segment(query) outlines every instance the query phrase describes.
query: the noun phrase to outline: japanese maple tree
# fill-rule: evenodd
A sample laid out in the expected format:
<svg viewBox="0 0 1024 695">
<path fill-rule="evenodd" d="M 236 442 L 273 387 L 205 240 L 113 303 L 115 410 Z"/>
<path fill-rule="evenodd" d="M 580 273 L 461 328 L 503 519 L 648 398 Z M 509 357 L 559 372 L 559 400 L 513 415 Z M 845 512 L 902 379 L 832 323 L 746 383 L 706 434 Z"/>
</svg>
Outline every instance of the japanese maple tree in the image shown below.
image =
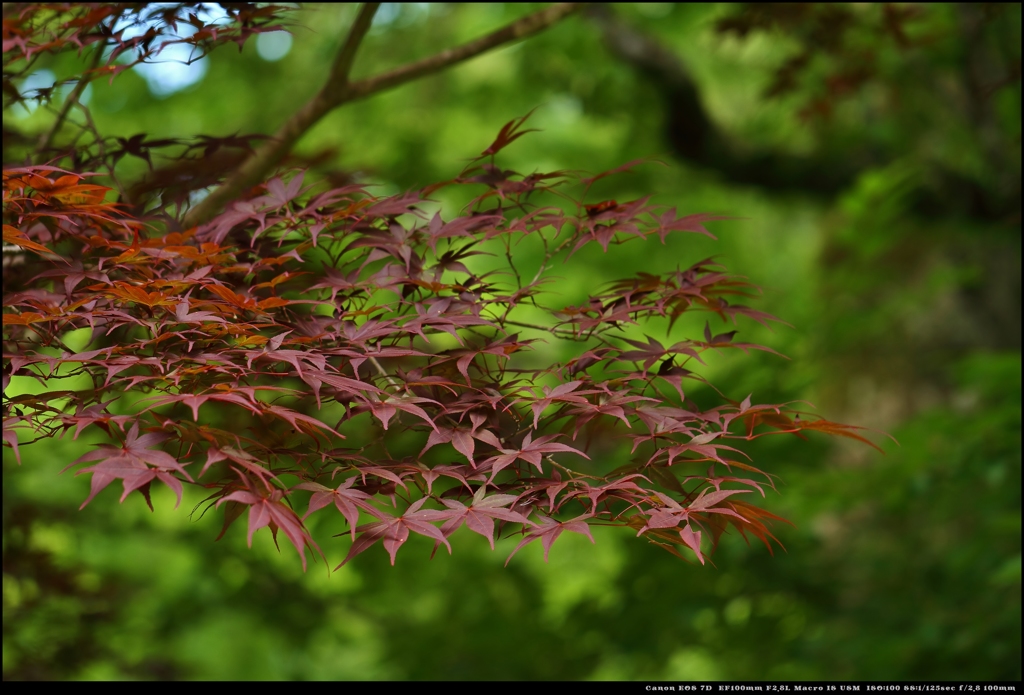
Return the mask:
<svg viewBox="0 0 1024 695">
<path fill-rule="evenodd" d="M 189 43 L 199 53 L 281 27 L 282 7 L 227 2 L 223 21 L 203 20 L 202 5 L 16 4 L 4 8 L 5 107 L 50 94 L 20 94 L 14 82 L 42 54 L 78 51 L 92 55 L 54 123 L 24 164 L 4 168 L 4 442 L 19 457 L 29 441 L 99 429 L 110 439 L 67 466 L 92 477 L 87 504 L 112 483 L 149 499 L 153 482 L 169 486 L 181 501 L 184 485 L 203 487 L 207 507 L 224 510 L 224 530 L 245 514 L 249 539 L 263 527 L 282 532 L 306 563 L 305 549 L 324 554 L 305 526 L 310 515 L 339 514 L 350 543 L 342 565 L 380 541 L 392 560 L 412 533 L 428 537 L 440 549 L 462 525 L 487 538 L 518 536 L 517 550 L 539 539 L 546 554 L 563 531 L 587 535 L 594 524 L 623 526 L 680 557 L 704 558 L 730 526 L 771 546 L 773 514 L 751 503 L 774 483 L 743 454 L 742 443 L 766 434 L 817 431 L 865 440 L 853 428 L 780 406 L 722 397 L 715 407 L 699 408 L 685 391 L 708 351 L 770 349 L 735 339 L 737 330 L 713 330 L 710 321 L 775 320 L 741 302 L 756 289 L 709 258 L 684 269 L 667 268 L 593 288 L 584 304 L 568 307 L 544 287 L 590 243 L 611 254 L 623 242 L 657 244 L 673 233 L 710 234 L 705 225 L 717 216 L 666 209 L 648 201 L 592 200 L 592 184 L 642 162 L 590 177 L 567 171 L 521 174 L 501 168 L 497 155 L 527 132 L 525 116 L 508 122 L 478 158 L 452 179 L 393 196 L 375 196 L 367 185 L 313 180 L 281 163 L 300 135 L 329 110 L 546 28 L 576 8 L 554 4 L 481 39 L 378 77 L 351 83 L 346 76 L 377 5 L 363 5 L 321 92 L 275 135 L 183 140 L 110 137 L 97 132 L 78 98 L 88 80 L 113 77 L 174 43 Z M 675 341 L 654 335 L 653 321 L 701 311 L 712 314 L 702 334 Z M 178 162 L 135 183 L 120 181 L 116 166 L 126 156 L 148 161 L 156 148 Z M 433 195 L 444 187 L 464 188 L 471 203 L 456 213 L 434 212 Z M 544 338 L 575 346 L 571 360 L 538 364 L 537 350 Z M 537 269 L 527 274 L 517 263 L 518 243 L 527 237 L 544 250 Z M 220 148 L 235 148 L 242 156 L 226 171 L 204 171 L 205 158 Z M 45 392 L 7 397 L 13 376 L 36 378 Z M 92 333 L 83 352 L 67 347 L 66 334 L 85 328 Z M 607 455 L 612 441 L 628 440 L 632 453 L 622 460 Z M 67 118 L 72 108 L 87 116 L 80 124 Z M 128 26 L 147 28 L 124 38 Z"/>
</svg>

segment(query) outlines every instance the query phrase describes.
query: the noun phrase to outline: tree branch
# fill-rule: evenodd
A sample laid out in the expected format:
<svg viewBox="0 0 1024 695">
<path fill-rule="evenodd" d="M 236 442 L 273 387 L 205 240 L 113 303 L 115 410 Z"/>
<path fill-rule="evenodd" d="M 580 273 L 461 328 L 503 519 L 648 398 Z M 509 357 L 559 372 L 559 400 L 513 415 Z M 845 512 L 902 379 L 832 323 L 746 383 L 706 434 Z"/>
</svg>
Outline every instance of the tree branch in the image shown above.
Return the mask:
<svg viewBox="0 0 1024 695">
<path fill-rule="evenodd" d="M 352 27 L 344 45 L 337 55 L 324 91 L 334 96 L 340 100 L 344 98 L 344 90 L 348 83 L 348 78 L 359 46 L 371 26 L 373 18 L 381 3 L 364 3 Z"/>
<path fill-rule="evenodd" d="M 515 21 L 488 35 L 378 76 L 350 83 L 347 78 L 359 44 L 369 27 L 370 21 L 379 4 L 367 3 L 363 7 L 332 67 L 332 72 L 324 88 L 283 124 L 275 136 L 240 165 L 225 182 L 186 214 L 182 224 L 188 228 L 204 223 L 212 218 L 244 191 L 261 182 L 292 148 L 299 138 L 326 114 L 345 103 L 372 95 L 436 72 L 481 54 L 498 46 L 530 36 L 554 24 L 580 8 L 581 3 L 566 3 L 556 4 Z"/>
<path fill-rule="evenodd" d="M 98 67 L 103 55 L 105 44 L 101 41 L 97 46 L 89 69 L 81 76 L 72 92 L 65 101 L 54 123 L 47 133 L 41 138 L 37 150 L 44 153 L 51 145 L 72 107 L 76 104 L 90 82 L 84 76 Z"/>
<path fill-rule="evenodd" d="M 431 57 L 401 67 L 387 73 L 353 83 L 350 87 L 346 102 L 375 94 L 438 71 L 469 59 L 503 44 L 528 37 L 554 24 L 582 7 L 582 3 L 560 3 L 518 20 L 490 34 L 458 47 L 448 49 Z"/>
<path fill-rule="evenodd" d="M 326 84 L 315 96 L 288 119 L 271 139 L 245 160 L 228 176 L 227 180 L 187 213 L 183 221 L 184 227 L 189 228 L 210 220 L 228 203 L 235 199 L 244 191 L 261 182 L 266 176 L 290 151 L 297 140 L 329 111 L 344 102 L 349 75 L 358 48 L 369 28 L 380 3 L 364 3 L 341 49 L 336 57 Z"/>
</svg>

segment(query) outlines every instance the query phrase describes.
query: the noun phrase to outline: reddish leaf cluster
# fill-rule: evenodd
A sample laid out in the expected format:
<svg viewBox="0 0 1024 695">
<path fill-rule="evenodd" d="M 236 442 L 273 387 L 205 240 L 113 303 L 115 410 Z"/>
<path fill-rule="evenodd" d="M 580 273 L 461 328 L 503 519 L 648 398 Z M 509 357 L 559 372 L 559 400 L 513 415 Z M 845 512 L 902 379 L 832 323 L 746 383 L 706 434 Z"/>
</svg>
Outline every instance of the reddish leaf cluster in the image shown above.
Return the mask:
<svg viewBox="0 0 1024 695">
<path fill-rule="evenodd" d="M 763 323 L 773 318 L 739 303 L 753 288 L 708 259 L 686 269 L 622 279 L 571 307 L 542 289 L 551 271 L 594 242 L 606 252 L 627 241 L 684 232 L 706 234 L 710 214 L 682 215 L 641 200 L 588 200 L 594 182 L 637 165 L 637 161 L 583 180 L 568 172 L 520 174 L 497 167 L 493 156 L 526 133 L 524 117 L 508 122 L 482 156 L 452 180 L 395 196 L 375 196 L 359 185 L 304 186 L 303 173 L 270 179 L 200 228 L 181 229 L 177 223 L 190 192 L 214 183 L 239 160 L 214 161 L 224 148 L 246 151 L 256 136 L 200 137 L 192 144 L 177 139 L 105 138 L 87 123 L 64 152 L 43 143 L 31 161 L 68 164 L 12 167 L 3 171 L 4 300 L 3 304 L 4 442 L 20 461 L 19 443 L 99 428 L 111 439 L 70 464 L 93 478 L 83 507 L 114 481 L 150 500 L 150 485 L 157 480 L 182 497 L 185 483 L 206 488 L 208 507 L 224 508 L 224 531 L 247 510 L 249 535 L 264 527 L 283 532 L 305 562 L 305 547 L 321 552 L 305 525 L 310 516 L 339 513 L 352 542 L 343 564 L 380 541 L 392 558 L 413 532 L 448 548 L 451 535 L 463 525 L 494 543 L 495 535 L 522 535 L 515 551 L 538 539 L 546 551 L 565 530 L 590 536 L 590 524 L 627 526 L 677 555 L 686 548 L 701 561 L 730 525 L 770 545 L 772 514 L 736 498 L 773 483 L 732 445 L 769 433 L 814 430 L 862 439 L 853 428 L 743 399 L 703 410 L 687 397 L 682 382 L 707 350 L 767 348 L 734 340 L 736 330 L 665 342 L 649 334 L 652 319 L 667 318 L 670 332 L 686 311 L 708 311 L 734 323 L 741 315 Z M 169 43 L 190 43 L 198 57 L 213 46 L 279 28 L 277 7 L 229 2 L 227 22 L 204 24 L 199 4 L 124 5 L 11 4 L 4 13 L 4 89 L 9 105 L 25 99 L 12 80 L 27 73 L 40 55 L 93 47 L 94 66 L 76 81 L 108 74 L 154 57 Z M 153 148 L 180 148 L 177 162 L 122 190 L 114 169 L 127 155 L 150 163 Z M 475 196 L 462 212 L 446 219 L 429 197 L 443 187 L 465 187 Z M 572 359 L 538 368 L 537 349 L 553 338 L 574 348 Z M 533 277 L 521 275 L 516 248 L 525 238 L 544 251 Z M 36 378 L 45 392 L 8 397 L 12 377 Z M 158 194 L 160 215 L 140 218 L 141 201 Z M 89 332 L 84 351 L 67 346 L 69 332 Z M 632 446 L 628 463 L 614 458 L 616 437 Z M 105 171 L 121 197 L 95 182 Z M 71 106 L 86 109 L 70 97 L 52 135 Z M 125 39 L 130 24 L 146 31 Z"/>
<path fill-rule="evenodd" d="M 3 89 L 5 110 L 20 104 L 48 105 L 58 114 L 56 123 L 40 138 L 27 138 L 15 129 L 4 128 L 4 162 L 25 161 L 64 165 L 73 170 L 108 173 L 120 199 L 138 211 L 152 207 L 155 198 L 165 204 L 183 205 L 194 191 L 217 183 L 253 151 L 253 144 L 269 137 L 257 134 L 214 137 L 201 134 L 189 139 L 148 137 L 145 133 L 114 137 L 98 132 L 86 106 L 79 99 L 90 82 L 101 79 L 113 80 L 134 65 L 172 61 L 173 56 L 190 65 L 222 45 L 235 44 L 241 51 L 247 41 L 257 34 L 284 30 L 289 25 L 282 17 L 293 8 L 247 3 L 227 3 L 216 9 L 209 3 L 8 3 L 4 5 L 3 31 Z M 27 88 L 41 65 L 59 54 L 77 53 L 82 62 L 74 72 L 62 76 L 49 85 Z M 128 159 L 146 161 L 146 174 L 123 187 L 114 168 Z M 313 167 L 321 162 L 322 153 L 312 157 L 288 156 L 288 163 Z M 79 132 L 69 146 L 57 136 L 63 126 L 73 125 Z M 68 116 L 76 110 L 86 115 L 82 123 Z M 164 161 L 154 168 L 154 156 Z M 67 60 L 56 63 L 62 66 L 74 64 Z"/>
<path fill-rule="evenodd" d="M 675 320 L 692 309 L 765 321 L 772 317 L 726 300 L 746 293 L 750 286 L 708 260 L 661 276 L 648 273 L 614 283 L 580 307 L 544 306 L 545 272 L 591 242 L 607 249 L 624 241 L 682 231 L 705 233 L 706 215 L 679 216 L 645 201 L 538 206 L 543 194 L 566 184 L 571 174 L 518 176 L 486 160 L 449 182 L 401 195 L 376 197 L 355 184 L 318 193 L 302 187 L 302 175 L 267 182 L 264 195 L 238 202 L 204 227 L 166 234 L 125 214 L 86 176 L 40 165 L 4 171 L 4 239 L 33 258 L 15 268 L 22 290 L 4 295 L 4 376 L 33 376 L 50 389 L 61 379 L 86 375 L 90 386 L 6 399 L 3 439 L 17 451 L 19 428 L 43 437 L 98 427 L 120 444 L 100 446 L 81 458 L 93 480 L 88 502 L 118 479 L 126 494 L 160 480 L 181 496 L 183 482 L 205 487 L 213 504 L 227 504 L 225 527 L 247 508 L 250 534 L 265 526 L 282 531 L 297 550 L 319 549 L 304 526 L 309 516 L 335 507 L 354 539 L 345 563 L 380 540 L 392 558 L 413 532 L 443 545 L 462 524 L 493 542 L 495 532 L 523 534 L 519 547 L 539 539 L 547 550 L 563 530 L 584 533 L 595 523 L 629 526 L 667 549 L 688 548 L 700 559 L 730 525 L 769 544 L 771 515 L 735 498 L 772 484 L 769 477 L 742 460 L 733 444 L 768 431 L 816 430 L 853 436 L 852 428 L 787 414 L 782 407 L 729 401 L 703 411 L 685 397 L 682 381 L 707 350 L 762 347 L 733 341 L 734 331 L 664 344 L 654 337 L 626 338 L 655 316 Z M 519 357 L 535 349 L 542 330 L 578 345 L 576 358 L 542 369 L 525 367 Z M 439 185 L 483 187 L 463 214 L 448 220 L 422 210 Z M 610 472 L 581 450 L 580 432 L 602 445 L 611 432 L 632 442 L 633 459 Z M 546 251 L 536 276 L 525 282 L 513 265 L 513 239 L 536 236 Z M 474 256 L 507 254 L 507 271 L 474 271 Z M 76 353 L 61 342 L 68 331 L 90 328 L 89 349 Z M 535 327 L 519 318 L 525 308 L 548 311 L 551 323 Z M 509 142 L 521 120 L 501 131 Z"/>
<path fill-rule="evenodd" d="M 26 98 L 50 99 L 53 87 L 41 89 L 32 94 L 20 95 L 12 80 L 23 74 L 40 55 L 73 50 L 80 52 L 90 49 L 97 51 L 97 64 L 81 77 L 88 80 L 115 76 L 139 63 L 157 60 L 166 47 L 177 44 L 189 45 L 193 50 L 188 61 L 197 61 L 217 46 L 231 41 L 242 48 L 247 40 L 258 33 L 282 30 L 284 26 L 278 19 L 285 7 L 247 3 L 225 3 L 221 5 L 225 18 L 216 20 L 204 19 L 204 3 L 161 3 L 143 7 L 128 3 L 12 3 L 5 6 L 3 22 L 4 91 L 20 100 Z"/>
</svg>

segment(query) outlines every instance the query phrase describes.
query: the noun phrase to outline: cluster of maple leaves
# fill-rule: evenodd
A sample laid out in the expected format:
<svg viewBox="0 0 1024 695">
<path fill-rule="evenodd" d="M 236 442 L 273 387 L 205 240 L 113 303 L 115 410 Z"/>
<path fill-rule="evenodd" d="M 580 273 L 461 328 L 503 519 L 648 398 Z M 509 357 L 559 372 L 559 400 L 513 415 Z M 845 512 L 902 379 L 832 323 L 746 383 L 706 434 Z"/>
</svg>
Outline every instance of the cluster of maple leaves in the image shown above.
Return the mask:
<svg viewBox="0 0 1024 695">
<path fill-rule="evenodd" d="M 212 222 L 193 230 L 157 235 L 104 200 L 106 189 L 78 175 L 43 166 L 4 171 L 4 241 L 37 255 L 40 267 L 25 290 L 4 297 L 5 376 L 34 376 L 49 387 L 61 378 L 88 375 L 91 388 L 11 397 L 5 404 L 4 440 L 17 449 L 19 427 L 44 436 L 96 426 L 121 444 L 100 446 L 74 463 L 89 463 L 93 496 L 115 480 L 146 495 L 155 479 L 181 494 L 183 481 L 204 486 L 216 504 L 233 503 L 227 523 L 248 507 L 249 534 L 265 526 L 282 530 L 298 550 L 316 546 L 294 508 L 297 490 L 312 492 L 305 516 L 333 505 L 348 523 L 354 541 L 346 561 L 380 540 L 393 556 L 413 531 L 443 544 L 463 524 L 494 542 L 494 521 L 548 547 L 565 530 L 589 534 L 587 523 L 619 523 L 668 546 L 682 543 L 703 561 L 702 533 L 716 537 L 730 524 L 768 542 L 767 513 L 735 498 L 771 483 L 733 475 L 736 469 L 759 474 L 726 441 L 752 438 L 759 423 L 784 431 L 819 429 L 849 434 L 849 430 L 825 421 L 792 419 L 776 406 L 729 402 L 704 412 L 685 399 L 682 382 L 706 349 L 759 347 L 734 341 L 732 332 L 664 345 L 651 336 L 644 342 L 625 338 L 621 328 L 657 316 L 676 318 L 691 308 L 766 321 L 768 316 L 724 299 L 746 286 L 707 261 L 661 276 L 647 274 L 617 283 L 582 307 L 553 307 L 550 330 L 581 345 L 579 356 L 563 365 L 525 372 L 508 364 L 533 342 L 512 331 L 519 304 L 538 305 L 540 279 L 518 285 L 493 274 L 474 275 L 465 261 L 520 234 L 543 236 L 551 261 L 593 241 L 605 247 L 619 235 L 652 236 L 676 229 L 702 231 L 700 216 L 680 217 L 641 201 L 573 214 L 524 202 L 540 179 L 511 175 L 488 182 L 467 213 L 450 221 L 421 214 L 422 192 L 376 199 L 358 185 L 307 196 L 300 176 L 268 182 L 265 194 L 236 204 Z M 638 455 L 611 474 L 600 475 L 574 439 L 617 428 Z M 419 433 L 418 452 L 399 458 L 388 453 L 386 433 Z M 215 424 L 206 403 L 237 411 L 252 433 Z M 90 349 L 77 353 L 60 347 L 62 334 L 90 327 Z M 380 436 L 346 448 L 345 429 L 367 431 L 365 414 L 379 422 Z M 249 247 L 224 245 L 229 235 L 242 232 Z M 481 186 L 469 173 L 448 184 Z M 123 393 L 143 395 L 125 409 Z M 675 402 L 656 383 L 673 386 Z M 361 512 L 374 520 L 359 526 Z"/>
<path fill-rule="evenodd" d="M 266 4 L 244 3 L 219 3 L 226 16 L 226 22 L 204 21 L 201 17 L 204 3 L 152 3 L 141 7 L 131 3 L 12 3 L 3 15 L 3 51 L 6 65 L 25 61 L 28 67 L 33 58 L 46 53 L 57 53 L 70 48 L 79 50 L 98 45 L 109 50 L 103 53 L 101 64 L 82 75 L 87 79 L 95 79 L 98 75 L 114 77 L 135 65 L 157 57 L 168 46 L 185 43 L 196 50 L 191 60 L 199 60 L 218 44 L 233 42 L 241 48 L 249 38 L 259 33 L 284 29 L 278 21 L 283 7 Z M 179 25 L 189 26 L 189 31 L 179 31 Z M 144 26 L 144 31 L 127 31 Z M 123 61 L 123 53 L 133 57 Z M 49 93 L 33 95 L 49 98 Z M 11 76 L 5 73 L 5 82 Z"/>
<path fill-rule="evenodd" d="M 380 541 L 392 558 L 414 532 L 450 549 L 449 537 L 464 525 L 494 544 L 495 534 L 521 536 L 516 549 L 539 539 L 546 552 L 565 530 L 590 536 L 590 524 L 623 525 L 683 558 L 687 548 L 701 561 L 730 525 L 772 546 L 768 523 L 778 517 L 739 498 L 773 484 L 732 445 L 767 433 L 815 430 L 863 439 L 849 427 L 744 399 L 701 410 L 686 396 L 683 383 L 706 350 L 766 348 L 733 340 L 736 331 L 704 335 L 666 345 L 643 331 L 652 319 L 705 310 L 733 322 L 741 315 L 763 323 L 773 317 L 728 300 L 747 295 L 752 287 L 709 260 L 663 274 L 645 273 L 612 284 L 580 306 L 551 305 L 558 295 L 542 291 L 548 272 L 593 242 L 606 251 L 634 238 L 651 244 L 673 232 L 707 233 L 708 215 L 678 215 L 647 200 L 584 202 L 594 182 L 637 163 L 585 179 L 567 171 L 523 176 L 497 167 L 493 157 L 525 132 L 525 117 L 509 122 L 480 157 L 455 179 L 394 196 L 373 196 L 364 186 L 305 187 L 302 172 L 272 179 L 205 225 L 180 231 L 171 223 L 137 218 L 90 175 L 43 164 L 5 168 L 3 175 L 3 240 L 23 255 L 5 271 L 3 313 L 4 443 L 16 452 L 36 439 L 101 429 L 110 439 L 70 464 L 92 478 L 87 504 L 113 482 L 149 498 L 155 480 L 182 496 L 185 483 L 205 489 L 207 506 L 222 507 L 226 528 L 247 511 L 249 540 L 263 526 L 284 534 L 306 563 L 305 548 L 323 554 L 306 526 L 310 515 L 340 513 L 352 542 L 343 564 Z M 445 186 L 471 187 L 477 195 L 458 215 L 426 214 L 431 194 Z M 578 347 L 572 360 L 538 367 L 528 357 L 545 334 Z M 523 237 L 538 239 L 545 252 L 534 278 L 521 277 L 513 258 Z M 631 442 L 631 457 L 610 471 L 604 446 L 617 437 Z M 7 397 L 11 377 L 34 377 L 45 391 Z M 66 346 L 69 331 L 90 330 L 84 352 Z M 479 261 L 483 255 L 508 258 L 507 268 L 485 272 Z M 11 50 L 29 50 L 33 44 L 16 41 Z M 523 319 L 547 315 L 542 326 Z M 574 182 L 582 194 L 563 193 Z"/>
</svg>

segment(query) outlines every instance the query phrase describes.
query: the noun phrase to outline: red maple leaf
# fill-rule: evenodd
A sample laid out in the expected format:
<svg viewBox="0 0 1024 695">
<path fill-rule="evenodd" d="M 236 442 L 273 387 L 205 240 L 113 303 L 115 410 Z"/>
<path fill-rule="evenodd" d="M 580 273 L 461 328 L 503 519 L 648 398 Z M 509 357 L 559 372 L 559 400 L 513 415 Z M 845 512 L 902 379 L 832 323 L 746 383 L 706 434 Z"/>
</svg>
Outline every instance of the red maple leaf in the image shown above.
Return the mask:
<svg viewBox="0 0 1024 695">
<path fill-rule="evenodd" d="M 172 473 L 179 473 L 192 483 L 192 478 L 178 461 L 165 452 L 148 448 L 167 439 L 168 435 L 155 433 L 139 436 L 139 427 L 136 421 L 128 433 L 123 446 L 101 445 L 96 449 L 83 455 L 65 469 L 82 462 L 101 460 L 98 464 L 80 470 L 75 474 L 92 473 L 91 492 L 79 509 L 83 509 L 99 492 L 116 479 L 123 479 L 123 492 L 121 502 L 134 490 L 148 486 L 155 478 L 160 480 L 177 493 L 178 501 L 176 507 L 180 504 L 182 495 L 182 483 Z M 148 487 L 143 492 L 149 504 Z"/>
</svg>

